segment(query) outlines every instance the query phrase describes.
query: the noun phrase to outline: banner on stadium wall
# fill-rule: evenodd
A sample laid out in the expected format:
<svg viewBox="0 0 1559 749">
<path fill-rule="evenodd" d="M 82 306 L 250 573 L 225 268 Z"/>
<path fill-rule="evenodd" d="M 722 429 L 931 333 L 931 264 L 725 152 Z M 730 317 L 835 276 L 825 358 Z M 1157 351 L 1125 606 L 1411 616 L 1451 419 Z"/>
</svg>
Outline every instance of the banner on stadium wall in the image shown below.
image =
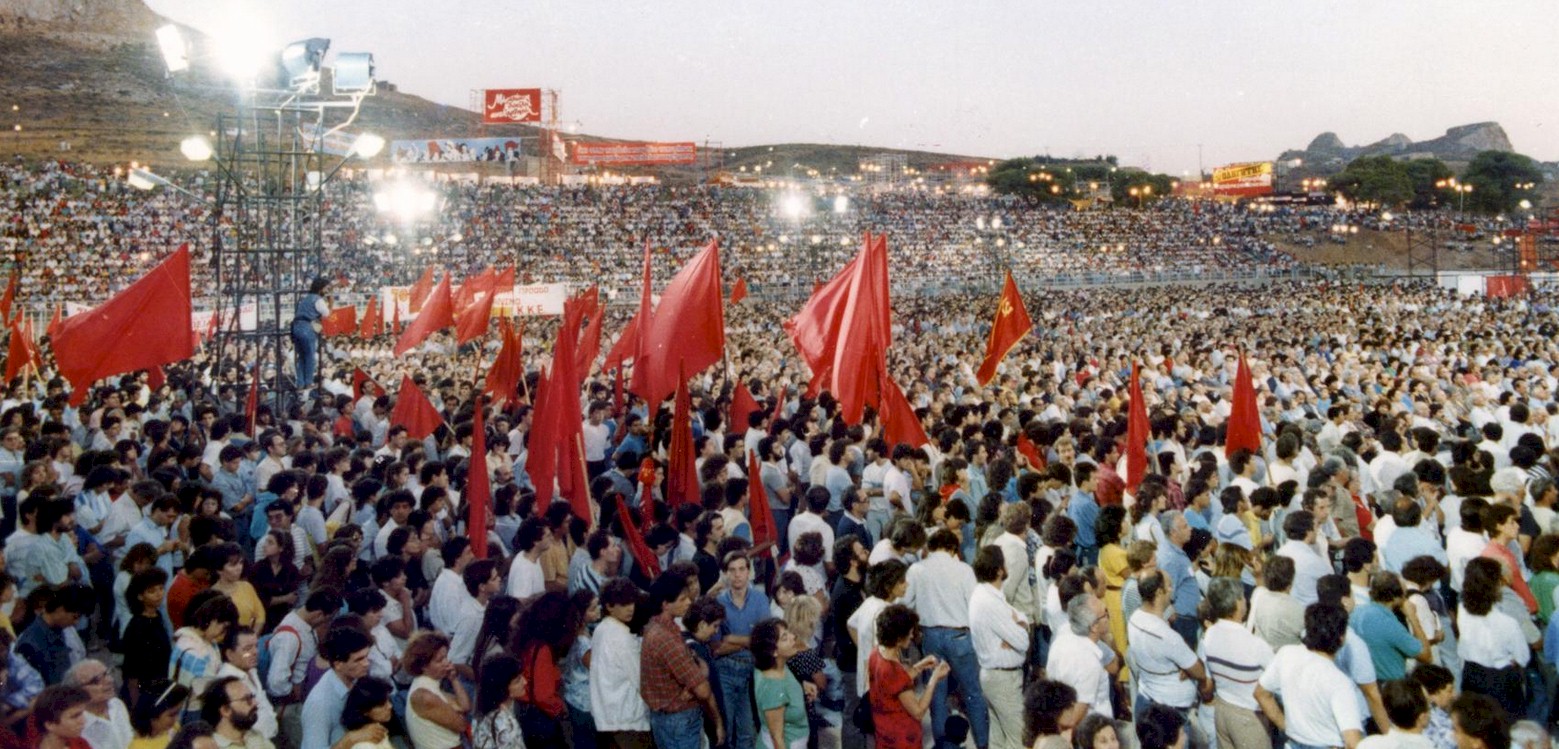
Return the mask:
<svg viewBox="0 0 1559 749">
<path fill-rule="evenodd" d="M 483 106 L 483 124 L 493 124 L 533 123 L 541 121 L 541 88 L 529 88 L 525 89 L 484 89 Z"/>
<path fill-rule="evenodd" d="M 647 165 L 696 163 L 697 145 L 692 142 L 657 143 L 653 142 L 588 143 L 575 141 L 572 145 L 572 163 L 579 165 Z"/>
<path fill-rule="evenodd" d="M 239 320 L 240 329 L 244 331 L 255 331 L 258 327 L 258 304 L 251 303 L 241 306 Z M 208 330 L 213 316 L 217 314 L 215 310 L 193 310 L 191 315 L 192 329 L 203 334 Z M 225 331 L 232 323 L 232 312 L 228 310 L 223 312 L 222 319 L 218 321 L 218 328 Z"/>
<path fill-rule="evenodd" d="M 1272 194 L 1274 169 L 1272 162 L 1248 162 L 1228 165 L 1214 169 L 1212 183 L 1213 191 L 1216 195 L 1242 197 Z"/>
<path fill-rule="evenodd" d="M 561 315 L 569 292 L 569 285 L 564 283 L 548 283 L 546 284 L 516 285 L 512 292 L 499 293 L 495 299 L 492 310 L 492 317 L 533 316 Z M 386 321 L 394 319 L 394 310 L 399 307 L 401 320 L 407 321 L 416 316 L 410 309 L 410 286 L 384 287 L 381 291 L 381 307 L 386 310 L 385 317 Z"/>
<path fill-rule="evenodd" d="M 439 138 L 419 140 L 396 140 L 391 143 L 393 162 L 407 164 L 426 163 L 491 162 L 514 162 L 522 156 L 521 137 L 502 138 Z"/>
</svg>

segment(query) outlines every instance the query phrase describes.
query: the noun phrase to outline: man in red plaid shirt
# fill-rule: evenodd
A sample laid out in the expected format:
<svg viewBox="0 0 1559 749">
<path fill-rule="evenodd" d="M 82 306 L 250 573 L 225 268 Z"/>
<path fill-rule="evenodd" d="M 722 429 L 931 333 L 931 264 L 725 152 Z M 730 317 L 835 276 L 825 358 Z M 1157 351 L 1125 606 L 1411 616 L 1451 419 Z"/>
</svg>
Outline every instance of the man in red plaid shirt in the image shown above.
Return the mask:
<svg viewBox="0 0 1559 749">
<path fill-rule="evenodd" d="M 646 623 L 641 650 L 641 692 L 649 711 L 649 718 L 655 744 L 662 749 L 700 749 L 703 725 L 699 710 L 700 706 L 715 722 L 719 743 L 723 743 L 724 731 L 715 697 L 710 687 L 707 667 L 685 643 L 677 620 L 686 613 L 693 600 L 681 577 L 665 575 L 655 580 L 650 589 L 651 605 L 659 605 L 661 613 Z"/>
</svg>

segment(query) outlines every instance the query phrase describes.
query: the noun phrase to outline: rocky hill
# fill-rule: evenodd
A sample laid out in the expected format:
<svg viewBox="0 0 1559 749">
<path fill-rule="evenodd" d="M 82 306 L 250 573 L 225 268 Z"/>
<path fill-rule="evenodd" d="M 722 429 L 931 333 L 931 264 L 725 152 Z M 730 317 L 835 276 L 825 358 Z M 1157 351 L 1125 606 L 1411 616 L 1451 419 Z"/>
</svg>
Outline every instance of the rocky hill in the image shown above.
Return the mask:
<svg viewBox="0 0 1559 749">
<path fill-rule="evenodd" d="M 1435 158 L 1455 164 L 1467 162 L 1480 151 L 1514 151 L 1505 130 L 1496 122 L 1484 122 L 1449 128 L 1441 137 L 1418 142 L 1401 133 L 1395 133 L 1381 140 L 1362 146 L 1347 146 L 1335 132 L 1325 132 L 1318 136 L 1304 149 L 1284 151 L 1279 157 L 1280 161 L 1302 160 L 1305 171 L 1316 173 L 1338 172 L 1349 162 L 1358 157 L 1384 155 L 1396 158 Z"/>
</svg>

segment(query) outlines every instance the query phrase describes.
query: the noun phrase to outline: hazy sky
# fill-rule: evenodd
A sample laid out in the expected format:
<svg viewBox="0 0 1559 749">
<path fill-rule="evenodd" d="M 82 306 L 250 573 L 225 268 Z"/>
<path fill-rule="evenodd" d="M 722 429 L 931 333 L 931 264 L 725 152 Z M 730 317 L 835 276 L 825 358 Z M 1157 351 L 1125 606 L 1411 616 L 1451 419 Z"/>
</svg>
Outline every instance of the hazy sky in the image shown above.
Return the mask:
<svg viewBox="0 0 1559 749">
<path fill-rule="evenodd" d="M 1175 173 L 1205 165 L 1270 158 L 1329 129 L 1353 146 L 1401 132 L 1418 141 L 1439 136 L 1450 126 L 1495 119 L 1505 127 L 1516 149 L 1543 160 L 1559 160 L 1559 17 L 1551 0 L 1208 1 L 1112 0 L 1107 2 L 1019 0 L 799 0 L 718 2 L 698 0 L 421 0 L 147 0 L 157 12 L 214 34 L 236 17 L 247 34 L 281 43 L 315 35 L 333 39 L 332 51 L 373 51 L 381 78 L 434 101 L 466 107 L 472 88 L 538 86 L 559 89 L 562 118 L 595 135 L 656 140 L 714 140 L 729 146 L 787 142 L 814 142 L 911 148 L 986 156 L 1118 154 L 1124 162 Z"/>
</svg>

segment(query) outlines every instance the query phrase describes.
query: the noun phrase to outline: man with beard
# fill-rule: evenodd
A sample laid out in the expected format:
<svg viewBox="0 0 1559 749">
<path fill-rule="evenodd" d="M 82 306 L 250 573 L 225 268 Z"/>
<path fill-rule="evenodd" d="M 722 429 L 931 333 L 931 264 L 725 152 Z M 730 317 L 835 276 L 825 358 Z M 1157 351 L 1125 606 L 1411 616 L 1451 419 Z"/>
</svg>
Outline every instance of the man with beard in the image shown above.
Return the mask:
<svg viewBox="0 0 1559 749">
<path fill-rule="evenodd" d="M 274 749 L 274 744 L 255 729 L 259 716 L 255 694 L 245 681 L 235 677 L 223 677 L 215 680 L 208 686 L 202 698 L 201 719 L 214 727 L 217 746 L 221 749 L 236 747 L 243 749 Z"/>
</svg>

